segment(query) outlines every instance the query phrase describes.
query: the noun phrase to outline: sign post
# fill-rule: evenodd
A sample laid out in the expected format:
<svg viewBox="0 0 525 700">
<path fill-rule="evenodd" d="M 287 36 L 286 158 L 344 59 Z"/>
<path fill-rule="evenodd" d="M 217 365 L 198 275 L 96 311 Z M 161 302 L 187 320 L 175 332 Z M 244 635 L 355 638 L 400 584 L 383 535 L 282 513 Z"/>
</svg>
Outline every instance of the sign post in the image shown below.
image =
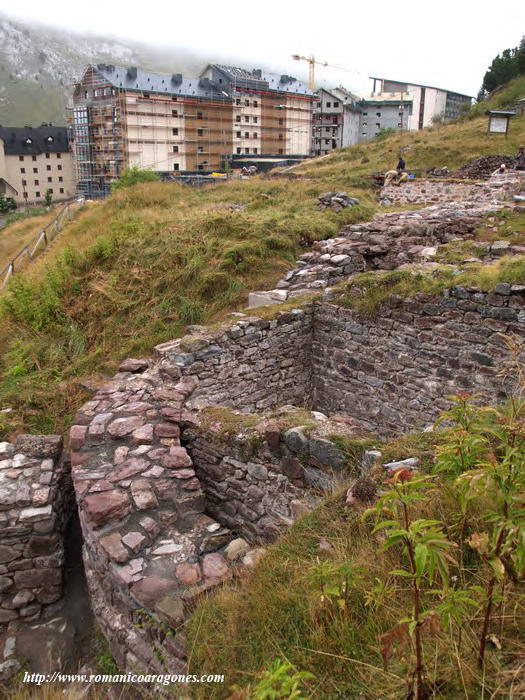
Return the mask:
<svg viewBox="0 0 525 700">
<path fill-rule="evenodd" d="M 509 125 L 511 117 L 516 116 L 516 112 L 501 110 L 487 110 L 485 114 L 489 116 L 488 123 L 487 133 L 505 134 L 505 138 L 507 138 Z"/>
</svg>

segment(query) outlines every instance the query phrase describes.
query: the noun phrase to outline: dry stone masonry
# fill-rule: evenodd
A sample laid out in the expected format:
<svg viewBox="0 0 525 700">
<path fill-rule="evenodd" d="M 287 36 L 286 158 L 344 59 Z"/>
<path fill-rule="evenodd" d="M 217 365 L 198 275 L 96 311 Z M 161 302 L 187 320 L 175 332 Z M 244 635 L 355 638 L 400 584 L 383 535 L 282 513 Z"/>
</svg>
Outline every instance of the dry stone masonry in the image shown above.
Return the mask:
<svg viewBox="0 0 525 700">
<path fill-rule="evenodd" d="M 68 457 L 61 455 L 61 439 L 55 436 L 21 436 L 13 443 L 0 443 L 0 632 L 4 632 L 4 655 L 11 670 L 18 668 L 8 632 L 12 625 L 46 619 L 59 607 L 62 593 L 63 533 L 70 502 L 71 474 L 84 541 L 83 556 L 93 611 L 122 670 L 185 673 L 187 664 L 184 624 L 200 598 L 224 582 L 241 576 L 263 556 L 263 548 L 357 466 L 348 445 L 427 426 L 441 409 L 448 407 L 447 395 L 463 391 L 481 394 L 486 401 L 499 401 L 509 387 L 496 370 L 509 355 L 502 334 L 525 335 L 525 286 L 501 283 L 491 292 L 456 286 L 439 295 L 417 294 L 411 299 L 392 297 L 369 319 L 340 304 L 329 288 L 359 272 L 417 265 L 430 266 L 438 248 L 454 240 L 470 240 L 486 213 L 499 211 L 517 184 L 510 179 L 491 179 L 487 184 L 419 182 L 393 189 L 416 199 L 429 198 L 439 203 L 421 210 L 381 214 L 368 223 L 345 227 L 338 238 L 317 243 L 271 293 L 259 293 L 259 301 L 281 301 L 321 289 L 329 294 L 296 302 L 300 308 L 278 310 L 269 319 L 237 313 L 217 328 L 190 326 L 185 337 L 156 346 L 153 359 L 127 359 L 114 378 L 80 409 L 71 428 Z M 493 243 L 486 250 L 487 257 L 524 251 Z M 349 498 L 368 498 L 357 486 Z M 457 204 L 447 200 L 466 197 L 471 201 Z"/>
<path fill-rule="evenodd" d="M 416 179 L 407 181 L 399 185 L 389 185 L 382 188 L 380 196 L 380 203 L 386 205 L 399 205 L 446 202 L 475 202 L 496 203 L 510 199 L 522 189 L 525 180 L 525 176 L 517 171 L 511 171 L 502 175 L 491 176 L 487 181 L 470 183 L 453 180 Z"/>
<path fill-rule="evenodd" d="M 62 594 L 63 536 L 66 519 L 71 511 L 71 490 L 68 486 L 67 463 L 61 456 L 62 439 L 58 436 L 38 436 L 20 435 L 13 444 L 4 441 L 0 446 L 0 632 L 12 621 L 20 620 L 32 621 L 53 613 Z"/>
</svg>

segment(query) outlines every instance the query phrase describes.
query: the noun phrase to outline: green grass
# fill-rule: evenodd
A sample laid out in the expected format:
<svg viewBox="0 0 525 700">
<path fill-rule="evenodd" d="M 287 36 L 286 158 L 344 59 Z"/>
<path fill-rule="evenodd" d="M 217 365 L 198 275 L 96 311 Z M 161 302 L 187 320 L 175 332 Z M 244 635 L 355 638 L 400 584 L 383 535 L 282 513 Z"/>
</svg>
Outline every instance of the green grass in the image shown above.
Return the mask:
<svg viewBox="0 0 525 700">
<path fill-rule="evenodd" d="M 54 244 L 52 249 L 28 274 L 15 277 L 7 293 L 2 296 L 0 334 L 0 408 L 12 408 L 12 412 L 0 414 L 0 435 L 16 430 L 63 431 L 86 394 L 78 381 L 112 373 L 121 357 L 149 353 L 154 345 L 183 334 L 186 324 L 215 321 L 229 311 L 245 307 L 249 290 L 271 287 L 314 240 L 335 235 L 342 225 L 371 217 L 376 205 L 368 193 L 358 193 L 362 204 L 340 213 L 317 211 L 316 198 L 324 189 L 323 184 L 255 181 L 216 185 L 201 191 L 170 183 L 147 183 L 120 191 L 105 202 L 88 208 Z M 244 211 L 231 211 L 222 206 L 226 201 L 246 204 Z"/>
<path fill-rule="evenodd" d="M 365 318 L 374 318 L 382 305 L 395 301 L 395 297 L 408 298 L 420 293 L 435 296 L 441 295 L 443 291 L 453 286 L 472 286 L 484 291 L 491 291 L 497 283 L 505 281 L 514 284 L 522 284 L 525 279 L 525 256 L 505 257 L 489 265 L 473 264 L 466 270 L 461 272 L 454 267 L 439 267 L 430 271 L 422 270 L 397 270 L 385 272 L 369 272 L 355 275 L 348 282 L 344 282 L 334 288 L 335 298 L 340 305 L 352 309 Z"/>
</svg>

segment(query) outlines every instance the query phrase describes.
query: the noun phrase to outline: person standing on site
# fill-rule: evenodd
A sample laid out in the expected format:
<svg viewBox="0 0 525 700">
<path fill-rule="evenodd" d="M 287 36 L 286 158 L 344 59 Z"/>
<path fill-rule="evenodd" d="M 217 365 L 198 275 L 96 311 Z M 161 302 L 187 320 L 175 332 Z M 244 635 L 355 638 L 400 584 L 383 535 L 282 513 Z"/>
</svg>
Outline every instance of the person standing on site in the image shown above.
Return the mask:
<svg viewBox="0 0 525 700">
<path fill-rule="evenodd" d="M 515 166 L 516 170 L 525 171 L 525 147 L 521 145 L 518 149 L 518 152 L 516 156 L 516 161 Z"/>
<path fill-rule="evenodd" d="M 396 168 L 399 173 L 403 172 L 405 169 L 405 165 L 406 165 L 402 155 L 400 155 L 398 163 Z"/>
</svg>

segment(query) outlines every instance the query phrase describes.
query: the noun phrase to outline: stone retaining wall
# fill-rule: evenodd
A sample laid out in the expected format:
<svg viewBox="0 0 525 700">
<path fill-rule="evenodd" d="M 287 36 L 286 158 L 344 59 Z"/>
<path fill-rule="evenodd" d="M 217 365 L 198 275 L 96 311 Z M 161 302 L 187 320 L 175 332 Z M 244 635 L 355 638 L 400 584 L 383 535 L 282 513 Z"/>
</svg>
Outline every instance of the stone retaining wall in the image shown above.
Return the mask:
<svg viewBox="0 0 525 700">
<path fill-rule="evenodd" d="M 475 183 L 470 183 L 446 180 L 416 179 L 405 182 L 400 185 L 389 185 L 382 188 L 380 195 L 380 203 L 387 205 L 395 204 L 399 205 L 449 202 L 453 201 L 458 202 L 483 202 L 508 200 L 523 187 L 524 179 L 518 172 L 510 172 L 502 176 L 493 176 L 487 181 Z"/>
<path fill-rule="evenodd" d="M 495 402 L 504 398 L 503 380 L 496 374 L 508 352 L 501 334 L 516 334 L 522 338 L 525 334 L 525 287 L 520 285 L 498 284 L 494 293 L 483 293 L 478 290 L 456 287 L 438 297 L 418 294 L 412 299 L 393 298 L 371 319 L 363 319 L 356 312 L 327 303 L 316 303 L 314 317 L 314 338 L 312 347 L 315 407 L 327 413 L 345 412 L 360 420 L 370 429 L 385 434 L 396 434 L 415 430 L 431 423 L 438 413 L 450 405 L 445 397 L 463 391 L 480 394 L 485 400 Z"/>
<path fill-rule="evenodd" d="M 72 507 L 72 492 L 67 463 L 61 457 L 62 439 L 58 436 L 20 435 L 13 444 L 6 442 L 0 443 L 0 633 L 9 622 L 18 620 L 33 621 L 54 612 L 62 595 L 62 569 L 64 557 L 63 538 L 65 526 Z"/>
<path fill-rule="evenodd" d="M 327 301 L 312 303 L 304 309 L 279 312 L 273 320 L 241 316 L 215 330 L 192 328 L 189 336 L 157 347 L 154 361 L 130 360 L 123 363 L 120 373 L 81 409 L 71 430 L 71 459 L 75 489 L 85 543 L 84 556 L 93 608 L 121 668 L 183 672 L 186 663 L 183 624 L 199 597 L 251 561 L 250 544 L 269 541 L 311 504 L 317 492 L 330 486 L 330 474 L 342 467 L 341 451 L 329 438 L 338 433 L 324 415 L 311 414 L 325 424 L 325 435 L 284 428 L 286 421 L 272 415 L 253 417 L 257 425 L 243 429 L 248 413 L 294 402 L 332 414 L 342 414 L 351 435 L 401 433 L 426 425 L 448 404 L 445 396 L 462 390 L 482 393 L 487 400 L 496 401 L 502 396 L 502 380 L 496 376 L 496 364 L 508 355 L 500 333 L 525 333 L 525 287 L 501 284 L 490 294 L 458 287 L 437 298 L 418 294 L 412 299 L 393 298 L 370 320 Z M 209 421 L 210 406 L 228 405 L 242 426 L 223 439 L 230 418 Z"/>
<path fill-rule="evenodd" d="M 311 338 L 311 308 L 304 308 L 278 314 L 274 320 L 268 320 L 240 315 L 237 321 L 212 332 L 204 328 L 194 326 L 194 335 L 160 345 L 155 348 L 163 369 L 168 376 L 181 376 L 195 379 L 197 385 L 189 404 L 189 408 L 212 404 L 229 406 L 246 411 L 258 411 L 288 403 L 301 405 L 309 389 L 311 370 L 310 342 Z"/>
</svg>

